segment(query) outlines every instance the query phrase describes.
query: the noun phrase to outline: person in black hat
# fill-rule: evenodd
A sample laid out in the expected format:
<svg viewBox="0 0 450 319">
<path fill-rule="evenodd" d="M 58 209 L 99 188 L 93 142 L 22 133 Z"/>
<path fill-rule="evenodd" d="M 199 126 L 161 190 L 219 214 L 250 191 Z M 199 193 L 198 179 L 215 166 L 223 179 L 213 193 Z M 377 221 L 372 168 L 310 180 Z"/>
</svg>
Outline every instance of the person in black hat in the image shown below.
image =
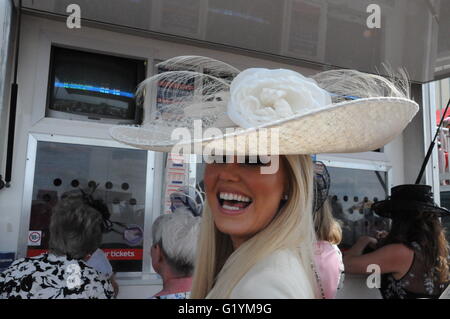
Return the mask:
<svg viewBox="0 0 450 319">
<path fill-rule="evenodd" d="M 439 217 L 450 214 L 447 209 L 437 206 L 434 202 L 430 185 L 415 185 L 401 185 L 392 188 L 390 197 L 386 200 L 375 203 L 372 207 L 373 211 L 380 216 L 390 218 L 392 222 L 391 229 L 388 235 L 379 242 L 374 238 L 366 236 L 360 237 L 351 249 L 344 254 L 345 273 L 367 274 L 369 265 L 379 265 L 381 273 L 381 284 L 379 288 L 384 299 L 399 299 L 438 298 L 449 282 L 448 245 Z M 362 254 L 367 247 L 377 248 L 372 253 Z"/>
</svg>

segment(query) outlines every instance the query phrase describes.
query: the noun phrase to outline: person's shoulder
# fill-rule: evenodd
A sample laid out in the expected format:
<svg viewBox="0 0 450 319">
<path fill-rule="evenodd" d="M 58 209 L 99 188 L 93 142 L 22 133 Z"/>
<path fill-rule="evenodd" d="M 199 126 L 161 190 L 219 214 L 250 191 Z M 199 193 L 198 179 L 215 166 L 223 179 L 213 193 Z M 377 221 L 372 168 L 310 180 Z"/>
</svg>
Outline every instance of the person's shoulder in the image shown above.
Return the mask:
<svg viewBox="0 0 450 319">
<path fill-rule="evenodd" d="M 393 255 L 391 256 L 396 256 L 401 259 L 403 258 L 412 256 L 414 254 L 414 250 L 405 245 L 401 243 L 393 243 L 382 246 L 378 251 L 382 251 L 386 254 Z"/>
<path fill-rule="evenodd" d="M 278 250 L 265 257 L 249 270 L 240 281 L 233 290 L 231 294 L 231 298 L 260 298 L 264 299 L 309 298 L 314 298 L 313 290 L 307 278 L 305 270 L 301 263 L 299 258 L 294 251 L 287 249 Z"/>
<path fill-rule="evenodd" d="M 8 277 L 6 276 L 13 274 L 11 273 L 23 272 L 27 270 L 28 268 L 32 267 L 35 262 L 38 261 L 41 256 L 36 257 L 30 258 L 31 257 L 20 258 L 12 262 L 10 266 L 7 268 L 1 273 L 0 272 L 0 277 Z"/>
<path fill-rule="evenodd" d="M 0 299 L 12 298 L 17 297 L 22 297 L 22 290 L 24 286 L 28 286 L 28 284 L 34 280 L 32 278 L 36 276 L 37 271 L 40 267 L 40 261 L 43 256 L 38 256 L 36 257 L 29 257 L 21 258 L 16 260 L 7 268 L 0 274 Z"/>
<path fill-rule="evenodd" d="M 337 245 L 326 242 L 319 242 L 316 246 L 314 258 L 315 264 L 320 266 L 325 264 L 327 269 L 336 269 L 340 268 L 339 265 L 343 263 L 343 259 L 342 254 L 340 250 Z"/>
<path fill-rule="evenodd" d="M 113 274 L 113 268 L 106 255 L 101 249 L 97 249 L 85 263 L 87 265 L 99 272 L 99 273 L 104 275 L 110 278 Z"/>
<path fill-rule="evenodd" d="M 80 267 L 81 272 L 83 276 L 91 278 L 97 280 L 102 281 L 109 280 L 109 276 L 106 274 L 104 274 L 95 268 L 84 261 L 79 259 L 78 263 Z"/>
<path fill-rule="evenodd" d="M 21 259 L 14 260 L 11 264 L 7 269 L 14 267 L 18 267 L 17 266 L 30 263 L 31 259 L 29 258 L 19 258 Z"/>
<path fill-rule="evenodd" d="M 337 245 L 335 244 L 333 244 L 327 241 L 317 241 L 315 244 L 315 252 L 314 250 L 315 255 L 332 254 L 336 253 L 340 254 L 340 251 Z"/>
<path fill-rule="evenodd" d="M 189 299 L 191 293 L 189 292 L 179 292 L 181 293 L 176 293 L 164 295 L 154 296 L 148 299 Z"/>
<path fill-rule="evenodd" d="M 92 299 L 109 299 L 114 298 L 114 289 L 111 280 L 107 275 L 103 274 L 85 263 L 84 261 L 79 261 L 80 269 L 80 274 L 82 279 L 86 284 L 88 288 L 89 286 L 89 291 L 86 290 L 87 298 Z"/>
<path fill-rule="evenodd" d="M 300 257 L 298 253 L 291 249 L 283 249 L 277 250 L 266 256 L 257 263 L 254 267 L 260 270 L 266 269 L 274 271 L 281 270 L 285 270 L 291 268 L 297 269 L 300 264 Z"/>
</svg>

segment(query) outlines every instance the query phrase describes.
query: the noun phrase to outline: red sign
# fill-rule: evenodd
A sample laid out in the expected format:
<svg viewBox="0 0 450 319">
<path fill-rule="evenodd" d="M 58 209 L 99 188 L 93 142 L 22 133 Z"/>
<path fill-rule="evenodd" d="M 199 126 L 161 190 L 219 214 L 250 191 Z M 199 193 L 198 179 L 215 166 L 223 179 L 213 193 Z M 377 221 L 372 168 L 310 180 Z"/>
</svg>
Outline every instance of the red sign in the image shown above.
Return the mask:
<svg viewBox="0 0 450 319">
<path fill-rule="evenodd" d="M 439 125 L 440 122 L 444 111 L 445 109 L 446 108 L 442 108 L 444 109 L 436 110 L 436 125 Z M 448 110 L 447 111 L 447 112 L 444 117 L 444 120 L 450 116 L 450 109 Z M 444 126 L 445 128 L 445 125 Z"/>
<path fill-rule="evenodd" d="M 109 260 L 142 260 L 143 256 L 143 249 L 133 249 L 124 248 L 120 249 L 102 249 L 106 255 Z M 27 257 L 32 257 L 40 255 L 47 252 L 47 250 L 39 249 L 28 249 L 27 253 Z"/>
<path fill-rule="evenodd" d="M 27 253 L 27 257 L 33 257 L 38 256 L 42 254 L 47 252 L 49 250 L 41 249 L 28 249 Z"/>
</svg>

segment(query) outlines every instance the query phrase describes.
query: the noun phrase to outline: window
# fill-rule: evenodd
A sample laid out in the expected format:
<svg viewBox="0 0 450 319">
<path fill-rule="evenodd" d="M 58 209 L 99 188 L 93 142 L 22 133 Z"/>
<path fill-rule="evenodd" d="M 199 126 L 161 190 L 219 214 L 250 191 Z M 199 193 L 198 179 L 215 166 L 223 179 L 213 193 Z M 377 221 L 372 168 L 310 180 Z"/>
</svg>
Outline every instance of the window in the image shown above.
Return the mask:
<svg viewBox="0 0 450 319">
<path fill-rule="evenodd" d="M 148 194 L 148 188 L 154 188 L 155 178 L 147 172 L 154 172 L 151 167 L 154 153 L 141 150 L 115 147 L 38 140 L 35 146 L 35 154 L 34 171 L 30 183 L 32 187 L 28 232 L 27 255 L 32 256 L 37 255 L 48 249 L 49 227 L 52 207 L 60 200 L 62 195 L 68 192 L 77 192 L 81 189 L 86 189 L 98 184 L 94 197 L 103 199 L 108 207 L 111 214 L 111 220 L 118 223 L 114 225 L 115 231 L 104 234 L 101 248 L 106 252 L 115 272 L 143 272 L 150 269 L 148 253 L 149 249 L 146 245 L 150 238 L 150 226 L 155 216 L 161 214 L 159 209 L 152 210 L 153 193 Z"/>
<path fill-rule="evenodd" d="M 347 163 L 349 167 L 334 167 L 327 163 L 331 181 L 331 185 L 329 195 L 334 217 L 341 221 L 342 230 L 343 236 L 340 248 L 345 250 L 353 245 L 359 237 L 365 235 L 374 236 L 376 231 L 389 230 L 389 219 L 383 218 L 375 214 L 371 210 L 371 205 L 380 200 L 384 200 L 387 196 L 387 182 L 388 172 L 382 171 L 350 168 L 351 163 Z"/>
</svg>

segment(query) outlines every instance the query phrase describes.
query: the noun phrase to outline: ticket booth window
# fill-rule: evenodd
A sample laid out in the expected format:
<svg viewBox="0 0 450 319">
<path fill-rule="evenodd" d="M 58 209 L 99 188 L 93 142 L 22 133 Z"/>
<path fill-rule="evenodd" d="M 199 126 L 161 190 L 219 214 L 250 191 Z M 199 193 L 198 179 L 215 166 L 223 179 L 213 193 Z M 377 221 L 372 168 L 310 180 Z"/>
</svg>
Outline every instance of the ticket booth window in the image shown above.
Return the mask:
<svg viewBox="0 0 450 319">
<path fill-rule="evenodd" d="M 93 186 L 97 185 L 93 197 L 103 199 L 109 209 L 111 216 L 111 221 L 115 222 L 114 231 L 104 234 L 101 248 L 106 254 L 116 272 L 139 272 L 143 270 L 144 241 L 148 231 L 145 227 L 147 172 L 147 158 L 149 152 L 140 150 L 122 148 L 37 141 L 36 148 L 34 172 L 32 183 L 31 207 L 28 233 L 27 256 L 34 256 L 44 252 L 48 249 L 49 227 L 52 209 L 64 194 L 81 192 L 80 189 L 91 190 Z"/>
<path fill-rule="evenodd" d="M 371 209 L 372 204 L 387 197 L 387 172 L 382 171 L 337 167 L 328 167 L 328 168 L 331 180 L 331 185 L 329 194 L 334 217 L 341 221 L 342 231 L 343 236 L 340 248 L 344 250 L 352 246 L 361 235 L 374 236 L 377 231 L 389 231 L 389 219 L 378 216 Z"/>
</svg>

